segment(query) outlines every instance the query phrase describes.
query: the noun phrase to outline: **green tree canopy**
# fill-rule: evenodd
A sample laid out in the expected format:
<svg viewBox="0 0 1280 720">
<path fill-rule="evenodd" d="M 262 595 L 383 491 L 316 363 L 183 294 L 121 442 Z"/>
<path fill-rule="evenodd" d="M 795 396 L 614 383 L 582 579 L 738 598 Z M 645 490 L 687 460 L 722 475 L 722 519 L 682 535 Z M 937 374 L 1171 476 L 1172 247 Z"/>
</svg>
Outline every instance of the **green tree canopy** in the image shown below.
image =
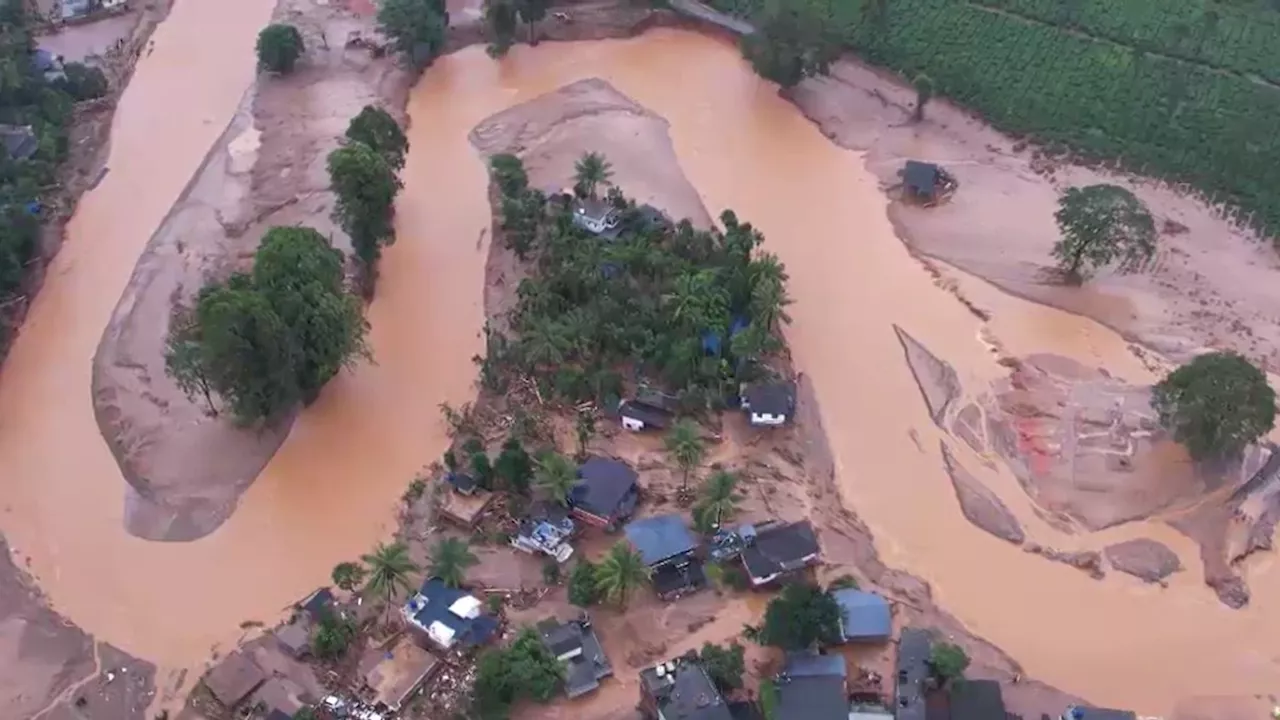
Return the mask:
<svg viewBox="0 0 1280 720">
<path fill-rule="evenodd" d="M 343 284 L 343 257 L 315 230 L 302 227 L 275 227 L 266 232 L 259 247 L 252 274 L 235 274 L 225 283 L 208 286 L 202 291 L 192 312 L 178 311 L 171 323 L 165 356 L 167 373 L 190 398 L 201 394 L 214 412 L 213 394 L 221 396 L 239 422 L 249 423 L 271 419 L 303 402 L 310 403 L 337 371 L 368 355 L 365 339 L 367 328 L 359 301 L 347 293 Z"/>
<path fill-rule="evenodd" d="M 626 541 L 619 541 L 609 551 L 596 569 L 597 582 L 598 588 L 603 598 L 625 608 L 630 593 L 635 589 L 644 585 L 649 579 L 649 571 L 640 554 L 629 546 Z"/>
<path fill-rule="evenodd" d="M 963 678 L 970 661 L 963 648 L 951 643 L 942 642 L 932 645 L 928 662 L 931 674 L 940 685 L 947 685 Z"/>
<path fill-rule="evenodd" d="M 735 473 L 720 470 L 713 473 L 704 483 L 701 489 L 701 496 L 692 513 L 695 526 L 699 531 L 709 533 L 733 518 L 742 499 L 742 495 L 736 491 L 740 479 Z"/>
<path fill-rule="evenodd" d="M 475 683 L 472 692 L 472 715 L 481 720 L 507 720 L 513 705 L 524 698 L 545 704 L 554 697 L 561 685 L 565 672 L 564 666 L 549 650 L 535 630 L 524 627 L 509 647 L 486 650 L 480 657 L 476 665 Z"/>
<path fill-rule="evenodd" d="M 484 16 L 491 34 L 491 41 L 487 49 L 488 53 L 494 58 L 504 56 L 514 42 L 515 34 L 519 20 L 516 4 L 517 0 L 485 0 L 483 8 Z"/>
<path fill-rule="evenodd" d="M 303 396 L 294 369 L 301 356 L 289 328 L 275 311 L 267 297 L 253 289 L 247 276 L 233 276 L 227 284 L 207 287 L 201 292 L 196 311 L 202 364 L 210 387 L 229 404 L 235 417 L 246 423 L 272 418 L 301 401 Z"/>
<path fill-rule="evenodd" d="M 338 564 L 333 568 L 331 577 L 335 585 L 344 590 L 352 591 L 363 582 L 367 572 L 363 566 L 355 562 L 343 562 Z"/>
<path fill-rule="evenodd" d="M 551 0 L 518 0 L 517 7 L 520 17 L 528 26 L 530 44 L 537 45 L 536 24 L 546 18 L 551 4 Z"/>
<path fill-rule="evenodd" d="M 840 45 L 831 28 L 830 19 L 822 16 L 813 3 L 770 2 L 757 24 L 757 32 L 742 38 L 742 52 L 759 75 L 786 88 L 796 85 L 807 77 L 827 74 L 831 63 L 840 55 Z"/>
<path fill-rule="evenodd" d="M 790 650 L 801 650 L 839 641 L 841 633 L 840 628 L 841 610 L 833 596 L 815 585 L 796 583 L 788 585 L 770 601 L 766 609 L 763 624 L 759 629 L 757 640 L 762 644 Z"/>
<path fill-rule="evenodd" d="M 523 494 L 528 493 L 533 475 L 533 460 L 524 449 L 518 438 L 513 436 L 508 438 L 504 443 L 501 451 L 494 465 L 495 474 L 502 480 L 508 490 Z"/>
<path fill-rule="evenodd" d="M 601 593 L 598 575 L 598 567 L 583 557 L 577 562 L 569 576 L 567 593 L 570 603 L 580 607 L 590 607 L 599 602 Z"/>
<path fill-rule="evenodd" d="M 745 648 L 737 642 L 731 642 L 727 647 L 708 643 L 703 644 L 700 654 L 701 662 L 711 678 L 722 693 L 728 693 L 743 687 L 743 678 L 745 671 Z"/>
<path fill-rule="evenodd" d="M 320 618 L 312 635 L 312 648 L 318 658 L 330 660 L 340 658 L 346 651 L 351 641 L 356 635 L 356 626 L 352 620 L 330 613 L 325 613 Z"/>
<path fill-rule="evenodd" d="M 292 25 L 274 23 L 265 27 L 259 34 L 256 47 L 259 68 L 267 71 L 286 74 L 293 70 L 297 61 L 305 50 L 303 38 L 297 28 Z"/>
<path fill-rule="evenodd" d="M 1114 185 L 1101 184 L 1069 188 L 1059 200 L 1059 210 L 1054 214 L 1062 236 L 1051 251 L 1069 277 L 1080 278 L 1089 271 L 1115 263 L 1121 272 L 1134 272 L 1141 269 L 1155 254 L 1157 235 L 1153 219 L 1144 204 L 1127 189 Z"/>
<path fill-rule="evenodd" d="M 414 67 L 421 69 L 429 66 L 443 49 L 449 21 L 445 0 L 383 0 L 379 5 L 377 20 L 381 32 L 390 39 L 396 50 L 404 55 Z"/>
<path fill-rule="evenodd" d="M 420 570 L 410 557 L 407 545 L 399 541 L 389 544 L 379 543 L 373 552 L 362 556 L 362 560 L 369 570 L 369 574 L 366 589 L 373 594 L 382 598 L 388 611 L 397 592 L 410 590 L 412 586 L 409 576 Z"/>
<path fill-rule="evenodd" d="M 1162 425 L 1198 460 L 1236 457 L 1248 445 L 1271 431 L 1275 424 L 1275 393 L 1262 372 L 1241 355 L 1230 352 L 1217 352 L 1201 355 L 1170 373 L 1152 389 L 1152 403 Z"/>
<path fill-rule="evenodd" d="M 671 458 L 680 468 L 682 472 L 682 488 L 687 488 L 689 472 L 700 464 L 705 455 L 705 447 L 697 424 L 692 420 L 685 418 L 678 421 L 671 427 L 664 439 L 666 449 Z"/>
<path fill-rule="evenodd" d="M 554 452 L 548 452 L 539 459 L 534 475 L 534 481 L 536 486 L 546 499 L 557 503 L 563 506 L 567 506 L 570 493 L 577 482 L 577 468 L 568 458 L 561 454 Z"/>
<path fill-rule="evenodd" d="M 600 186 L 609 184 L 613 174 L 612 167 L 604 155 L 596 152 L 588 152 L 575 162 L 575 188 L 585 197 L 595 197 Z"/>
<path fill-rule="evenodd" d="M 432 576 L 440 578 L 447 587 L 459 587 L 464 584 L 466 572 L 469 568 L 477 564 L 478 560 L 466 542 L 458 538 L 446 537 L 439 540 L 431 550 L 429 571 Z"/>
<path fill-rule="evenodd" d="M 356 254 L 366 267 L 366 288 L 372 290 L 372 278 L 376 276 L 376 265 L 381 255 L 381 248 L 394 242 L 394 230 L 392 221 L 395 198 L 402 186 L 394 170 L 381 155 L 363 143 L 352 142 L 333 151 L 327 161 L 332 188 L 336 196 L 334 218 L 350 237 Z"/>
<path fill-rule="evenodd" d="M 507 153 L 494 154 L 490 159 L 490 173 L 503 195 L 509 197 L 514 197 L 528 188 L 528 177 L 522 161 L 515 155 Z"/>
<path fill-rule="evenodd" d="M 314 229 L 305 227 L 275 227 L 267 231 L 256 255 L 252 276 L 253 287 L 265 296 L 291 334 L 298 351 L 294 374 L 298 388 L 307 402 L 314 400 L 327 382 L 343 368 L 368 355 L 364 340 L 369 326 L 363 317 L 361 303 L 344 290 L 343 254 L 329 245 L 327 239 Z"/>
<path fill-rule="evenodd" d="M 383 157 L 389 166 L 396 171 L 403 169 L 409 146 L 408 140 L 399 125 L 391 115 L 382 108 L 372 105 L 366 105 L 350 122 L 346 131 L 346 138 L 351 141 L 362 143 Z"/>
</svg>

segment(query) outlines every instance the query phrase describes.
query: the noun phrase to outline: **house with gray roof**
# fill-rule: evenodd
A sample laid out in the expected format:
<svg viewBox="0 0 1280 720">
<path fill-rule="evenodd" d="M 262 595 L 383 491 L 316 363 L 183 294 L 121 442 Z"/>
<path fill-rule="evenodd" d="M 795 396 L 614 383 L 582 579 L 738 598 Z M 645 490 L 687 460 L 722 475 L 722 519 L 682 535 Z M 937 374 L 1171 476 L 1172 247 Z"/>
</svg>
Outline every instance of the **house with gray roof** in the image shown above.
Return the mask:
<svg viewBox="0 0 1280 720">
<path fill-rule="evenodd" d="M 908 627 L 903 629 L 899 639 L 895 676 L 894 709 L 897 720 L 927 720 L 926 697 L 930 675 L 929 662 L 933 642 L 931 633 L 924 629 Z"/>
<path fill-rule="evenodd" d="M 786 381 L 773 381 L 747 384 L 741 385 L 739 400 L 741 408 L 747 413 L 751 425 L 757 427 L 776 427 L 790 422 L 796 408 L 796 387 L 794 383 Z"/>
<path fill-rule="evenodd" d="M 788 653 L 782 672 L 774 680 L 778 699 L 775 720 L 847 720 L 850 710 L 847 688 L 847 665 L 843 655 L 824 655 L 806 652 Z"/>
<path fill-rule="evenodd" d="M 734 720 L 729 707 L 695 653 L 691 652 L 684 656 L 642 671 L 640 675 L 640 709 L 647 718 L 662 720 Z"/>
<path fill-rule="evenodd" d="M 887 601 L 881 596 L 851 588 L 843 588 L 831 592 L 841 610 L 841 628 L 842 636 L 846 642 L 885 642 L 892 636 L 892 620 L 891 609 Z"/>
<path fill-rule="evenodd" d="M 753 586 L 760 587 L 796 573 L 818 562 L 820 549 L 812 524 L 806 521 L 786 524 L 770 524 L 740 528 L 739 532 L 743 545 L 740 555 L 743 564 Z"/>
<path fill-rule="evenodd" d="M 595 633 L 589 617 L 584 613 L 581 619 L 563 622 L 550 618 L 538 623 L 536 628 L 545 645 L 566 667 L 564 682 L 565 693 L 570 700 L 598 689 L 600 681 L 613 675 L 612 666 Z"/>
<path fill-rule="evenodd" d="M 608 200 L 594 197 L 580 198 L 575 197 L 572 212 L 574 224 L 595 235 L 608 239 L 613 239 L 618 236 L 620 228 L 620 215 L 618 211 Z"/>
<path fill-rule="evenodd" d="M 612 458 L 590 457 L 578 467 L 578 481 L 571 490 L 568 499 L 574 516 L 591 525 L 604 528 L 613 528 L 633 515 L 638 503 L 638 474 L 626 463 Z"/>
<path fill-rule="evenodd" d="M 660 597 L 666 599 L 697 590 L 707 585 L 701 559 L 697 555 L 700 544 L 679 515 L 666 514 L 636 520 L 626 525 L 625 532 L 628 540 L 649 568 L 651 585 Z"/>
<path fill-rule="evenodd" d="M 20 161 L 30 159 L 37 151 L 39 147 L 39 141 L 31 126 L 0 125 L 0 141 L 9 159 Z"/>
</svg>

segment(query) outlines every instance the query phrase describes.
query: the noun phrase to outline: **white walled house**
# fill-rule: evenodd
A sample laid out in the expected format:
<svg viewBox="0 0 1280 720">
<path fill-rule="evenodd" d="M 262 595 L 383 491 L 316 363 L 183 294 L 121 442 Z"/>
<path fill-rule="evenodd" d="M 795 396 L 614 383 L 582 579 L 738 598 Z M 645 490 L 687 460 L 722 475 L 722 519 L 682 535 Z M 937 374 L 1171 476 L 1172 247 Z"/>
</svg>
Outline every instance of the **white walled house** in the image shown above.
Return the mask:
<svg viewBox="0 0 1280 720">
<path fill-rule="evenodd" d="M 742 386 L 740 396 L 741 407 L 748 416 L 751 425 L 759 427 L 775 427 L 791 422 L 796 404 L 794 383 L 786 382 L 749 383 Z"/>
</svg>

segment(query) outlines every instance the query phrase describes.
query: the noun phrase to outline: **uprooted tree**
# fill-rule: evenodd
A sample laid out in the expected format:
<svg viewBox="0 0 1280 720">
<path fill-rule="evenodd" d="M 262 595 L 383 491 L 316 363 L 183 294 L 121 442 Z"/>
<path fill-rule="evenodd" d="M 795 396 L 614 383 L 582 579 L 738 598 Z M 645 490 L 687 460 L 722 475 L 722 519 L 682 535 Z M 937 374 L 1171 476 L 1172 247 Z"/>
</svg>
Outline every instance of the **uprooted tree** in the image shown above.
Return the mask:
<svg viewBox="0 0 1280 720">
<path fill-rule="evenodd" d="M 1146 207 L 1133 193 L 1122 187 L 1106 184 L 1069 188 L 1059 200 L 1059 209 L 1054 215 L 1062 235 L 1051 252 L 1068 278 L 1078 281 L 1093 270 L 1114 264 L 1120 272 L 1136 272 L 1148 263 L 1155 253 L 1157 236 L 1154 222 Z"/>
<path fill-rule="evenodd" d="M 1163 426 L 1198 460 L 1226 459 L 1238 456 L 1248 444 L 1269 433 L 1275 426 L 1275 394 L 1264 373 L 1239 354 L 1227 351 L 1202 355 L 1174 370 L 1152 389 L 1152 404 Z"/>
</svg>

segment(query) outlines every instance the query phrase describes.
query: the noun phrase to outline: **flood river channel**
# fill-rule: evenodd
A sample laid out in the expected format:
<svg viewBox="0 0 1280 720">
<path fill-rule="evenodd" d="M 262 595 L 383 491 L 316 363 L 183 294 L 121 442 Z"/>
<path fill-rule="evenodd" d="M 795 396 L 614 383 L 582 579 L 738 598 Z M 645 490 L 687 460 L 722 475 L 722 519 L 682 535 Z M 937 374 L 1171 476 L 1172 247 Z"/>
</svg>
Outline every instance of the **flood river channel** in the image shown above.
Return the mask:
<svg viewBox="0 0 1280 720">
<path fill-rule="evenodd" d="M 397 243 L 385 254 L 377 299 L 369 309 L 375 362 L 338 377 L 298 421 L 286 443 L 220 530 L 194 543 L 154 543 L 129 536 L 122 526 L 125 485 L 95 422 L 89 393 L 91 356 L 140 252 L 232 116 L 253 77 L 253 39 L 271 15 L 269 0 L 181 0 L 157 33 L 115 115 L 108 175 L 82 202 L 0 380 L 0 527 L 56 608 L 95 636 L 169 669 L 200 667 L 213 647 L 235 641 L 245 620 L 272 621 L 308 590 L 325 581 L 333 564 L 362 554 L 393 529 L 396 502 L 414 472 L 441 453 L 447 441 L 438 406 L 470 399 L 482 324 L 483 232 L 490 224 L 485 168 L 466 137 L 477 122 L 503 109 L 585 77 L 600 77 L 667 120 L 680 164 L 714 216 L 727 207 L 758 226 L 790 272 L 793 322 L 787 332 L 797 366 L 815 384 L 844 499 L 871 525 L 885 561 L 930 580 L 941 605 L 1021 662 L 1029 674 L 1096 701 L 1160 714 L 1184 695 L 1263 693 L 1280 681 L 1274 630 L 1280 620 L 1280 575 L 1269 555 L 1249 569 L 1254 602 L 1243 612 L 1225 609 L 1202 584 L 1194 546 L 1167 528 L 1132 526 L 1091 536 L 1090 547 L 1143 533 L 1170 545 L 1193 567 L 1163 589 L 1115 575 L 1100 582 L 999 541 L 965 522 L 940 463 L 937 437 L 892 327 L 896 323 L 954 366 L 966 387 L 981 388 L 1003 373 L 986 338 L 996 337 L 1009 352 L 1047 351 L 1070 355 L 1137 383 L 1151 380 L 1121 339 L 1094 323 L 1004 296 L 981 281 L 953 273 L 964 292 L 994 315 L 984 324 L 908 254 L 886 217 L 886 201 L 858 154 L 837 148 L 744 64 L 731 43 L 683 31 L 657 30 L 636 39 L 519 47 L 499 63 L 476 46 L 437 61 L 410 95 L 411 147 L 397 213 Z M 1033 534 L 1066 549 L 1084 541 L 1060 535 L 1039 521 L 1007 472 L 984 474 Z"/>
</svg>

